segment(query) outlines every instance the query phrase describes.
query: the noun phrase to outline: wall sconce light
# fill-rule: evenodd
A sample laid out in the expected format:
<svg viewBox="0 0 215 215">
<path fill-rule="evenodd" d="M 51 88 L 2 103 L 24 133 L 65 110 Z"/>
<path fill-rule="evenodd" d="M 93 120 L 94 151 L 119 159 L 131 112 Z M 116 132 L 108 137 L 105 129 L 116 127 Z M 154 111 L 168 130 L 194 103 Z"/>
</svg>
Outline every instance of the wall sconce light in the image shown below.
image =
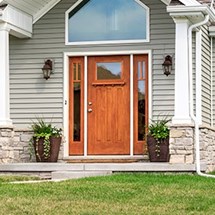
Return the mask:
<svg viewBox="0 0 215 215">
<path fill-rule="evenodd" d="M 171 74 L 172 66 L 172 57 L 169 55 L 168 54 L 165 58 L 165 59 L 162 65 L 163 67 L 164 74 L 167 76 Z"/>
<path fill-rule="evenodd" d="M 52 60 L 48 59 L 49 60 L 46 60 L 44 65 L 42 69 L 43 73 L 44 79 L 47 79 L 45 80 L 49 79 L 53 69 L 53 64 Z"/>
</svg>

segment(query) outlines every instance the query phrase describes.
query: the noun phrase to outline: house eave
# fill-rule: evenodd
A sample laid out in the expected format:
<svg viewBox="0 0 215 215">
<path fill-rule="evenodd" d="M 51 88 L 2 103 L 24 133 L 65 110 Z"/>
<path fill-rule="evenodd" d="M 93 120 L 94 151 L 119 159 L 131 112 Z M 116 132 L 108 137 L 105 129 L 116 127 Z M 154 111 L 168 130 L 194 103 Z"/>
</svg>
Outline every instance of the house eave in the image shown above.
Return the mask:
<svg viewBox="0 0 215 215">
<path fill-rule="evenodd" d="M 169 3 L 172 1 L 170 0 L 161 0 L 164 4 L 169 5 Z"/>
<path fill-rule="evenodd" d="M 3 9 L 5 10 L 0 10 L 0 22 L 3 23 L 7 24 L 10 30 L 10 34 L 15 36 L 21 38 L 31 37 L 32 35 L 33 29 L 32 31 L 33 21 L 32 16 L 10 5 L 8 5 Z"/>
<path fill-rule="evenodd" d="M 195 0 L 179 0 L 180 2 L 187 6 L 189 6 L 202 5 L 200 3 Z"/>
<path fill-rule="evenodd" d="M 42 17 L 57 4 L 62 0 L 53 0 L 51 1 L 44 7 L 34 15 L 33 16 L 33 24 L 35 23 Z"/>
<path fill-rule="evenodd" d="M 189 20 L 193 23 L 196 23 L 201 21 L 204 19 L 205 15 L 209 15 L 211 23 L 215 21 L 215 14 L 211 9 L 210 7 L 205 5 L 195 6 L 183 6 L 179 5 L 181 6 L 167 6 L 167 12 L 174 18 L 181 18 L 185 17 L 190 19 Z"/>
</svg>

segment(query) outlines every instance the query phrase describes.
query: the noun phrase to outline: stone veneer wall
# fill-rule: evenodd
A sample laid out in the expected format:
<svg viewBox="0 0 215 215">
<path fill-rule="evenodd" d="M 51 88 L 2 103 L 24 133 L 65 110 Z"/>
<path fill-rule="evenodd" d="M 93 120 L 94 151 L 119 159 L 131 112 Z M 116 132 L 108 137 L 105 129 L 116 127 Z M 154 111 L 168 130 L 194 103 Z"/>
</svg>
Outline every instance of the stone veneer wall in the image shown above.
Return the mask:
<svg viewBox="0 0 215 215">
<path fill-rule="evenodd" d="M 35 158 L 34 153 L 31 152 L 29 142 L 32 136 L 32 131 L 27 129 L 25 130 L 18 130 L 14 129 L 14 127 L 10 126 L 12 127 L 0 127 L 0 163 L 18 163 L 31 162 L 35 162 Z M 63 158 L 63 144 L 61 144 L 61 149 L 59 155 L 59 160 L 60 162 Z"/>
<path fill-rule="evenodd" d="M 13 126 L 0 126 L 0 163 L 9 163 L 13 161 L 14 159 L 14 139 L 13 141 L 14 135 L 14 130 Z"/>
<path fill-rule="evenodd" d="M 170 153 L 171 155 L 170 159 L 170 163 L 195 163 L 195 157 L 194 138 L 195 140 L 194 133 L 194 126 L 189 126 L 177 125 L 179 126 L 172 125 L 170 131 Z M 200 127 L 200 150 L 201 164 L 206 164 L 207 168 L 206 172 L 214 171 L 215 169 L 215 129 L 214 129 L 207 127 Z"/>
<path fill-rule="evenodd" d="M 30 162 L 35 162 L 35 157 L 30 155 L 29 141 L 32 136 L 32 130 L 16 130 L 13 126 L 9 127 L 0 126 L 0 163 Z M 170 131 L 170 152 L 171 156 L 170 159 L 170 163 L 195 163 L 194 138 L 194 126 L 173 126 L 172 124 Z M 200 139 L 201 161 L 202 163 L 206 163 L 207 167 L 207 171 L 215 171 L 215 129 L 207 127 L 200 127 Z M 63 144 L 61 144 L 61 148 L 59 156 L 59 161 L 63 161 Z"/>
<path fill-rule="evenodd" d="M 171 126 L 170 133 L 170 155 L 171 153 L 170 162 L 173 163 L 194 163 L 194 128 L 189 126 Z"/>
<path fill-rule="evenodd" d="M 201 162 L 205 162 L 207 165 L 207 171 L 215 171 L 215 129 L 214 129 L 207 127 L 201 127 L 200 130 L 200 147 L 201 155 L 200 153 Z"/>
</svg>

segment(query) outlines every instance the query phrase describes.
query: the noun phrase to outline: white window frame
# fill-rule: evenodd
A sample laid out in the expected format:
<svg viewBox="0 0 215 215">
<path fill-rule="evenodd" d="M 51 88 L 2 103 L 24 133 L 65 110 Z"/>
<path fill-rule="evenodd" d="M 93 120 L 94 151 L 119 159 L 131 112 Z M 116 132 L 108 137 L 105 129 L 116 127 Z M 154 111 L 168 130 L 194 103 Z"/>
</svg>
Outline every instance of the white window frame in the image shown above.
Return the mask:
<svg viewBox="0 0 215 215">
<path fill-rule="evenodd" d="M 140 40 L 122 40 L 104 41 L 93 41 L 75 42 L 69 42 L 69 38 L 68 36 L 69 32 L 68 27 L 69 13 L 79 5 L 83 0 L 78 0 L 74 5 L 65 12 L 65 45 L 75 45 L 73 46 L 82 45 L 94 45 L 113 44 L 128 44 L 141 43 L 145 43 L 150 42 L 150 9 L 144 3 L 139 0 L 132 0 L 138 3 L 139 5 L 145 9 L 146 9 L 146 39 Z"/>
</svg>

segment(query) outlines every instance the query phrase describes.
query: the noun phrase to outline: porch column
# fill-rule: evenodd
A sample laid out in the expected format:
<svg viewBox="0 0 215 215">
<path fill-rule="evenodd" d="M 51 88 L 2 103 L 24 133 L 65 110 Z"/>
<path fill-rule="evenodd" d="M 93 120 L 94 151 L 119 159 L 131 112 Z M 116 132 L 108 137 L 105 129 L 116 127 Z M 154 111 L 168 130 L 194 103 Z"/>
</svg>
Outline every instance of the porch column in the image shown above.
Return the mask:
<svg viewBox="0 0 215 215">
<path fill-rule="evenodd" d="M 12 125 L 12 120 L 10 120 L 10 116 L 9 97 L 9 31 L 10 31 L 6 24 L 0 24 L 0 126 L 11 125 Z"/>
<path fill-rule="evenodd" d="M 188 62 L 188 30 L 190 23 L 188 19 L 184 18 L 177 18 L 179 19 L 174 18 L 175 24 L 176 24 L 176 28 L 175 53 L 175 103 L 174 116 L 172 120 L 173 125 L 174 124 L 188 124 L 192 123 L 189 112 L 189 76 L 188 71 L 189 67 Z"/>
</svg>

